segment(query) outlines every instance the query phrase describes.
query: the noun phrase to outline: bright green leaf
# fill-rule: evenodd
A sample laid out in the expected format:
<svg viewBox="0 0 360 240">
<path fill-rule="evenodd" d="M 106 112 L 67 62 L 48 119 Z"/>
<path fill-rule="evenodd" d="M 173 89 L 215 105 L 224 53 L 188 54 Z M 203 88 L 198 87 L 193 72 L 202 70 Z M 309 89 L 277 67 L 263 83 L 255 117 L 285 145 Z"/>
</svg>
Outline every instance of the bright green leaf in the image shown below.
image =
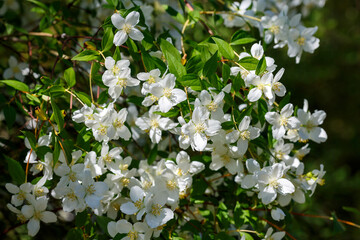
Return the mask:
<svg viewBox="0 0 360 240">
<path fill-rule="evenodd" d="M 3 83 L 17 90 L 24 92 L 29 92 L 29 88 L 25 83 L 15 80 L 1 80 L 0 83 Z"/>
<path fill-rule="evenodd" d="M 76 61 L 89 61 L 93 60 L 98 59 L 99 55 L 100 55 L 99 52 L 98 52 L 94 50 L 86 50 L 82 52 L 72 58 L 71 60 Z"/>
<path fill-rule="evenodd" d="M 219 38 L 213 37 L 212 38 L 216 43 L 219 49 L 220 54 L 224 57 L 231 60 L 234 59 L 235 56 L 232 48 L 227 42 Z"/>
<path fill-rule="evenodd" d="M 75 72 L 73 68 L 69 68 L 65 70 L 64 74 L 64 78 L 66 82 L 69 87 L 73 87 L 75 84 L 76 83 Z"/>
</svg>

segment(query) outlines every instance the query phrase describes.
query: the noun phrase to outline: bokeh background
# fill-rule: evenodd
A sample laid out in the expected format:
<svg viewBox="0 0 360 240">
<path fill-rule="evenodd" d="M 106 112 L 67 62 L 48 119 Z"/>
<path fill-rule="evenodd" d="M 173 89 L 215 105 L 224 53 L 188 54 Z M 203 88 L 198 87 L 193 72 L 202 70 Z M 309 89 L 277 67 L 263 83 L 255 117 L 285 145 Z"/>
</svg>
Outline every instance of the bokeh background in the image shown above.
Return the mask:
<svg viewBox="0 0 360 240">
<path fill-rule="evenodd" d="M 310 144 L 312 151 L 305 159 L 310 170 L 318 167 L 323 163 L 327 172 L 325 176 L 325 185 L 318 188 L 312 198 L 307 199 L 307 203 L 296 207 L 294 211 L 318 215 L 330 216 L 335 213 L 338 218 L 360 224 L 360 0 L 328 0 L 324 8 L 313 10 L 305 22 L 307 26 L 317 25 L 319 29 L 316 35 L 321 40 L 319 49 L 313 54 L 304 54 L 299 65 L 295 64 L 295 60 L 287 57 L 285 49 L 272 50 L 266 55 L 275 56 L 276 64 L 286 69 L 282 82 L 292 94 L 291 102 L 302 107 L 304 98 L 308 99 L 310 104 L 310 110 L 321 109 L 326 111 L 327 117 L 323 126 L 328 134 L 328 141 L 322 144 Z M 347 229 L 342 232 L 340 227 L 328 220 L 299 216 L 293 216 L 294 220 L 287 230 L 298 239 L 340 239 L 349 240 L 360 239 L 360 229 L 344 225 Z M 16 217 L 5 207 L 10 198 L 4 187 L 5 183 L 10 181 L 6 162 L 2 156 L 0 162 L 0 232 L 16 224 Z M 65 234 L 59 226 L 49 225 L 42 228 L 36 239 L 59 239 Z M 21 239 L 26 239 L 26 226 L 24 225 L 9 233 L 5 239 L 18 239 L 21 233 Z M 8 54 L 6 49 L 0 46 L 0 61 L 3 67 L 7 63 Z M 21 150 L 18 145 L 13 145 L 17 152 Z M 1 131 L 5 131 L 5 124 L 1 124 Z M 344 207 L 351 207 L 354 211 L 345 210 Z"/>
</svg>

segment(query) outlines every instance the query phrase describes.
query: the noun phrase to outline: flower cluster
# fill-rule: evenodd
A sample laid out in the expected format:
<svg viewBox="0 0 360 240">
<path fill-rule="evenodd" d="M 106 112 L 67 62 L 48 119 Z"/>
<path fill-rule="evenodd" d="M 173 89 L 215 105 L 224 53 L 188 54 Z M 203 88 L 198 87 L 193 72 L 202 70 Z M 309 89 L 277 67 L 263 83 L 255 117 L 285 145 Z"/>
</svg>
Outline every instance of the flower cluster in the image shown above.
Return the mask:
<svg viewBox="0 0 360 240">
<path fill-rule="evenodd" d="M 306 172 L 303 159 L 310 151 L 309 142 L 321 143 L 328 139 L 325 130 L 320 127 L 326 116 L 326 112 L 317 110 L 311 114 L 306 99 L 302 109 L 296 108 L 288 99 L 278 100 L 286 95 L 286 87 L 280 82 L 286 71 L 282 68 L 278 69 L 274 59 L 266 55 L 261 42 L 253 44 L 238 54 L 235 50 L 236 61 L 227 58 L 226 48 L 233 50 L 229 44 L 225 45 L 203 42 L 201 46 L 193 43 L 193 50 L 188 59 L 184 49 L 180 54 L 170 39 L 163 38 L 151 47 L 145 38 L 149 32 L 142 20 L 143 11 L 116 11 L 107 22 L 117 31 L 109 41 L 116 46 L 117 54 L 110 51 L 94 51 L 96 61 L 104 70 L 99 77 L 106 100 L 99 104 L 93 100 L 87 104 L 70 88 L 63 90 L 83 104 L 71 114 L 70 127 L 81 133 L 74 144 L 69 144 L 63 139 L 69 136 L 63 133 L 64 118 L 55 105 L 53 94 L 47 101 L 53 104 L 53 116 L 42 123 L 50 129 L 35 136 L 25 137 L 25 145 L 29 150 L 24 162 L 30 165 L 30 172 L 36 176 L 42 174 L 34 183 L 27 182 L 19 186 L 8 183 L 5 188 L 13 195 L 8 208 L 15 213 L 20 221 L 28 223 L 29 235 L 34 236 L 39 230 L 41 221 L 47 223 L 56 221 L 56 214 L 46 210 L 49 201 L 48 194 L 59 202 L 64 212 L 77 214 L 88 210 L 96 215 L 109 217 L 106 231 L 110 237 L 122 236 L 126 239 L 148 239 L 159 236 L 163 228 L 173 220 L 181 227 L 191 220 L 200 220 L 196 213 L 209 207 L 208 196 L 223 200 L 219 190 L 230 183 L 244 191 L 251 202 L 259 198 L 259 205 L 271 211 L 271 217 L 278 222 L 285 217 L 284 209 L 293 202 L 304 203 L 306 194 L 312 195 L 317 185 L 322 185 L 325 172 L 321 164 L 320 169 Z M 269 2 L 245 0 L 240 3 L 235 2 L 231 7 L 232 13 L 223 13 L 224 25 L 231 27 L 244 27 L 246 18 L 260 12 L 267 13 L 258 21 L 249 19 L 250 23 L 264 31 L 263 43 L 275 42 L 275 47 L 289 46 L 288 54 L 299 61 L 303 51 L 312 52 L 318 47 L 319 40 L 312 36 L 317 28 L 306 28 L 300 24 L 300 14 L 294 14 L 289 18 L 287 8 L 277 15 L 266 11 L 273 6 Z M 265 235 L 265 239 L 282 239 L 285 232 L 274 233 L 271 227 Z M 49 180 L 54 184 L 52 190 L 44 186 Z M 216 47 L 216 51 L 204 50 L 204 46 Z M 218 64 L 222 64 L 221 76 L 217 70 Z M 127 54 L 120 54 L 120 48 L 126 49 Z M 191 197 L 197 194 L 202 195 L 198 200 Z M 280 8 L 283 1 L 278 1 L 275 5 Z M 10 65 L 14 69 L 14 59 Z"/>
</svg>

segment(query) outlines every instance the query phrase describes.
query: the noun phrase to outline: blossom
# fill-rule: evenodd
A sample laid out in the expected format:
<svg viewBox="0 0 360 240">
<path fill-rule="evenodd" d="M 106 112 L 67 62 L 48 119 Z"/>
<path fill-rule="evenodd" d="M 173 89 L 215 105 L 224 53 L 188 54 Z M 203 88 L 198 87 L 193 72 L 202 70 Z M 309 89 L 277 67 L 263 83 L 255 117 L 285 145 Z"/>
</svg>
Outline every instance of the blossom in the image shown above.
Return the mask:
<svg viewBox="0 0 360 240">
<path fill-rule="evenodd" d="M 144 201 L 146 195 L 143 189 L 138 186 L 133 186 L 130 190 L 130 195 L 131 201 L 128 202 L 121 205 L 120 210 L 124 213 L 130 215 L 136 214 L 137 221 L 138 220 L 140 220 L 145 212 L 145 208 Z"/>
<path fill-rule="evenodd" d="M 141 41 L 144 37 L 142 33 L 135 26 L 138 24 L 140 15 L 138 12 L 133 11 L 127 15 L 125 19 L 118 13 L 114 13 L 111 17 L 111 20 L 113 24 L 118 30 L 114 37 L 113 44 L 114 42 L 115 46 L 119 46 L 126 42 L 129 36 L 132 40 Z"/>
<path fill-rule="evenodd" d="M 108 74 L 106 75 L 104 74 L 102 79 L 104 83 L 108 88 L 109 86 L 108 92 L 110 96 L 114 99 L 115 99 L 119 98 L 124 88 L 129 87 L 135 86 L 139 85 L 140 81 L 130 76 L 131 72 L 131 68 L 126 68 L 120 71 L 116 75 Z"/>
<path fill-rule="evenodd" d="M 304 105 L 303 109 L 298 109 L 297 113 L 299 121 L 301 122 L 301 126 L 299 130 L 299 135 L 302 140 L 305 140 L 309 139 L 317 143 L 325 142 L 327 139 L 327 135 L 324 129 L 318 126 L 323 123 L 323 122 L 326 117 L 326 113 L 325 112 L 321 110 L 316 110 L 312 115 L 308 110 L 308 103 L 306 99 L 304 101 Z"/>
<path fill-rule="evenodd" d="M 159 115 L 155 113 L 154 112 L 159 109 L 155 106 L 151 107 L 150 111 L 146 113 L 143 117 L 138 118 L 135 123 L 141 129 L 149 132 L 150 138 L 153 143 L 159 143 L 161 139 L 162 134 L 162 130 L 169 130 L 175 127 L 178 124 L 171 122 L 173 121 L 168 118 L 163 118 Z"/>
<path fill-rule="evenodd" d="M 274 96 L 272 90 L 272 86 L 271 86 L 273 78 L 271 73 L 266 73 L 260 78 L 259 76 L 255 76 L 255 77 L 251 82 L 251 84 L 255 87 L 250 90 L 248 95 L 247 97 L 250 102 L 254 102 L 258 101 L 261 97 L 263 95 L 269 99 L 272 99 Z"/>
<path fill-rule="evenodd" d="M 281 109 L 280 114 L 276 112 L 269 112 L 265 114 L 265 119 L 272 125 L 272 132 L 274 139 L 278 139 L 282 138 L 285 134 L 286 130 L 291 129 L 296 129 L 300 127 L 300 121 L 295 117 L 290 117 L 293 113 L 293 105 L 289 103 L 289 104 L 286 105 Z"/>
<path fill-rule="evenodd" d="M 145 220 L 149 227 L 154 228 L 164 224 L 170 220 L 174 217 L 174 214 L 172 210 L 164 206 L 167 200 L 167 196 L 166 192 L 162 191 L 157 193 L 150 198 L 149 197 L 145 203 L 146 209 L 146 213 Z"/>
<path fill-rule="evenodd" d="M 280 240 L 285 236 L 285 232 L 284 231 L 280 232 L 277 232 L 273 234 L 273 228 L 269 228 L 266 233 L 265 236 L 265 238 L 261 240 Z"/>
<path fill-rule="evenodd" d="M 141 222 L 137 222 L 133 224 L 129 223 L 126 219 L 122 219 L 114 223 L 113 221 L 108 223 L 107 228 L 110 235 L 110 236 L 114 238 L 117 233 L 126 234 L 128 235 L 124 237 L 123 236 L 122 240 L 141 240 L 145 239 L 145 233 L 148 229 L 148 227 L 145 223 Z"/>
<path fill-rule="evenodd" d="M 192 117 L 190 122 L 182 126 L 182 130 L 185 134 L 190 136 L 192 148 L 200 151 L 204 150 L 207 144 L 207 136 L 212 136 L 216 135 L 221 128 L 221 123 L 217 120 L 209 119 L 210 112 L 206 108 L 202 107 L 196 107 L 193 112 Z"/>
<path fill-rule="evenodd" d="M 289 57 L 296 57 L 296 63 L 299 63 L 303 51 L 311 53 L 313 53 L 315 49 L 319 48 L 319 44 L 320 40 L 312 35 L 317 31 L 317 27 L 307 28 L 302 26 L 298 26 L 300 27 L 290 29 L 289 32 L 288 49 L 288 53 Z"/>
<path fill-rule="evenodd" d="M 9 65 L 9 68 L 6 69 L 3 74 L 4 79 L 16 78 L 17 80 L 24 81 L 24 76 L 27 75 L 28 75 L 29 71 L 28 65 L 25 63 L 18 63 L 18 62 L 15 57 L 11 56 L 10 57 L 8 61 Z"/>
<path fill-rule="evenodd" d="M 293 193 L 296 190 L 292 182 L 285 178 L 283 176 L 286 170 L 282 164 L 276 163 L 271 166 L 266 167 L 258 173 L 258 180 L 260 191 L 259 196 L 264 204 L 269 204 L 276 199 L 278 193 L 284 195 Z"/>
<path fill-rule="evenodd" d="M 33 185 L 30 183 L 24 183 L 20 185 L 20 187 L 17 186 L 11 183 L 8 183 L 4 185 L 7 190 L 8 191 L 13 194 L 12 199 L 11 197 L 11 202 L 15 207 L 19 206 L 23 204 L 24 200 L 29 200 L 31 195 L 31 191 L 33 190 Z"/>
<path fill-rule="evenodd" d="M 240 123 L 238 129 L 234 130 L 226 135 L 226 140 L 227 140 L 231 143 L 237 142 L 237 144 L 238 150 L 240 154 L 245 154 L 248 148 L 248 144 L 249 140 L 252 140 L 260 136 L 260 129 L 255 127 L 250 126 L 250 122 L 251 120 L 249 116 L 245 116 Z"/>
<path fill-rule="evenodd" d="M 183 90 L 175 88 L 175 82 L 176 78 L 175 75 L 171 74 L 167 74 L 164 78 L 159 81 L 158 83 L 151 87 L 150 92 L 152 94 L 158 99 L 158 103 L 160 111 L 164 113 L 168 112 L 172 107 L 185 100 L 186 100 L 186 94 Z"/>
<path fill-rule="evenodd" d="M 32 198 L 30 201 L 31 205 L 24 205 L 21 210 L 22 213 L 29 221 L 27 225 L 28 233 L 31 236 L 35 236 L 38 232 L 40 228 L 40 220 L 46 223 L 49 223 L 56 222 L 57 218 L 55 214 L 54 213 L 49 211 L 45 211 L 46 207 L 47 207 L 48 199 L 44 196 L 45 197 L 36 198 L 38 199 Z"/>
</svg>

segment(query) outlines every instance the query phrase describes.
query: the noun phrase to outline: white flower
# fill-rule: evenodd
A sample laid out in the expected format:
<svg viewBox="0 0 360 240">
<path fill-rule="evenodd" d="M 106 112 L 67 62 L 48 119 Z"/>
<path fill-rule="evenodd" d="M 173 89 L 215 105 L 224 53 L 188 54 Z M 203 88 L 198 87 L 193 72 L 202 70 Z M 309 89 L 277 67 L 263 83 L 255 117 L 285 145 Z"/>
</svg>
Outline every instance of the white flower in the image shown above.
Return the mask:
<svg viewBox="0 0 360 240">
<path fill-rule="evenodd" d="M 295 189 L 294 185 L 287 179 L 282 177 L 284 176 L 286 170 L 282 164 L 277 163 L 269 167 L 266 167 L 258 173 L 258 180 L 260 191 L 259 196 L 264 204 L 269 204 L 276 199 L 278 193 L 284 195 L 294 193 Z"/>
<path fill-rule="evenodd" d="M 141 220 L 142 217 L 145 212 L 145 208 L 144 201 L 146 195 L 142 188 L 138 186 L 133 186 L 130 190 L 130 195 L 131 201 L 128 202 L 121 205 L 120 210 L 124 213 L 128 215 L 131 215 L 136 214 L 136 216 L 137 220 Z"/>
<path fill-rule="evenodd" d="M 100 202 L 104 196 L 104 192 L 108 191 L 108 187 L 106 183 L 104 182 L 95 182 L 91 176 L 91 175 L 90 171 L 85 171 L 84 173 L 84 177 L 82 180 L 82 185 L 78 185 L 75 189 L 75 194 L 80 198 L 81 196 L 85 196 L 85 201 L 90 208 L 95 209 L 100 207 Z"/>
<path fill-rule="evenodd" d="M 15 206 L 17 207 L 23 204 L 23 203 L 25 199 L 29 201 L 31 194 L 32 189 L 33 191 L 33 185 L 30 183 L 24 183 L 20 185 L 20 187 L 17 186 L 11 183 L 7 183 L 6 185 L 5 183 L 5 188 L 13 195 L 11 199 L 11 203 Z"/>
<path fill-rule="evenodd" d="M 284 219 L 286 215 L 285 214 L 280 208 L 275 208 L 271 210 L 271 214 L 272 218 L 276 221 L 279 221 Z"/>
<path fill-rule="evenodd" d="M 241 187 L 245 189 L 249 189 L 253 187 L 257 184 L 257 175 L 259 171 L 260 173 L 260 166 L 258 162 L 256 160 L 252 159 L 247 159 L 246 162 L 246 166 L 249 173 L 242 179 L 241 183 Z"/>
<path fill-rule="evenodd" d="M 286 16 L 279 15 L 276 15 L 272 16 L 265 16 L 261 18 L 261 22 L 264 28 L 268 30 L 265 31 L 265 35 L 264 39 L 267 44 L 269 44 L 273 39 L 275 44 L 276 44 L 280 41 L 282 41 L 286 40 L 287 32 L 287 28 L 285 24 L 286 24 L 287 18 Z"/>
<path fill-rule="evenodd" d="M 273 229 L 271 228 L 269 228 L 266 233 L 265 238 L 261 240 L 280 240 L 285 236 L 285 232 L 281 231 L 283 232 L 277 232 L 273 234 L 271 233 L 273 233 Z"/>
<path fill-rule="evenodd" d="M 122 219 L 116 222 L 109 222 L 107 228 L 109 233 L 111 237 L 115 237 L 116 233 L 127 234 L 127 236 L 123 237 L 122 240 L 144 240 L 145 238 L 145 233 L 148 229 L 148 227 L 145 223 L 141 222 L 137 222 L 133 224 L 129 223 L 126 219 Z"/>
<path fill-rule="evenodd" d="M 139 85 L 140 81 L 130 76 L 131 72 L 131 68 L 125 68 L 120 71 L 119 72 L 118 74 L 114 75 L 112 73 L 108 74 L 104 74 L 102 78 L 104 85 L 108 86 L 109 87 L 108 92 L 110 96 L 114 99 L 115 99 L 119 98 L 124 88 L 129 87 L 135 86 Z"/>
<path fill-rule="evenodd" d="M 267 73 L 262 76 L 263 77 L 256 76 L 251 82 L 251 83 L 254 87 L 249 92 L 248 96 L 247 96 L 249 101 L 251 102 L 255 102 L 259 100 L 263 94 L 269 99 L 275 98 L 274 97 L 272 90 L 272 83 L 273 77 L 272 73 Z"/>
<path fill-rule="evenodd" d="M 162 191 L 157 193 L 150 198 L 149 197 L 145 203 L 146 207 L 146 213 L 145 220 L 149 227 L 154 228 L 163 225 L 174 217 L 174 215 L 173 211 L 168 208 L 164 206 L 167 200 L 167 196 L 166 192 Z"/>
<path fill-rule="evenodd" d="M 40 228 L 40 220 L 46 223 L 49 223 L 56 222 L 57 218 L 55 214 L 54 213 L 49 211 L 45 211 L 45 210 L 47 206 L 48 199 L 45 197 L 41 197 L 36 199 L 34 198 L 30 201 L 31 205 L 24 205 L 21 210 L 22 214 L 28 219 L 30 219 L 27 225 L 28 233 L 31 236 L 35 236 L 38 232 Z"/>
<path fill-rule="evenodd" d="M 312 115 L 308 110 L 308 103 L 306 99 L 304 101 L 304 108 L 297 111 L 299 121 L 301 122 L 301 126 L 299 130 L 299 135 L 302 140 L 306 140 L 308 139 L 312 140 L 317 143 L 321 143 L 326 141 L 327 139 L 327 135 L 324 129 L 318 126 L 323 123 L 323 122 L 326 117 L 326 113 L 325 112 L 321 110 L 320 111 L 316 110 Z"/>
<path fill-rule="evenodd" d="M 112 120 L 111 118 L 112 126 L 111 124 L 108 130 L 108 135 L 110 139 L 119 139 L 119 137 L 120 137 L 127 141 L 130 139 L 131 135 L 130 131 L 129 130 L 125 125 L 124 123 L 125 123 L 127 116 L 128 113 L 126 108 L 123 108 L 117 113 L 112 114 Z"/>
<path fill-rule="evenodd" d="M 320 40 L 312 35 L 317 31 L 317 27 L 310 28 L 306 28 L 302 26 L 298 26 L 300 27 L 290 29 L 289 32 L 288 49 L 288 53 L 289 57 L 296 57 L 296 63 L 299 63 L 302 53 L 302 51 L 313 53 L 315 49 L 319 48 L 319 44 Z"/>
<path fill-rule="evenodd" d="M 116 62 L 112 57 L 109 56 L 105 58 L 105 68 L 107 69 L 104 73 L 102 77 L 103 83 L 107 79 L 115 77 L 122 71 L 128 69 L 130 65 L 130 61 L 128 60 L 120 60 Z"/>
<path fill-rule="evenodd" d="M 298 129 L 300 126 L 300 121 L 295 117 L 290 117 L 293 113 L 293 105 L 289 103 L 282 108 L 280 114 L 276 112 L 269 112 L 265 114 L 265 119 L 272 125 L 272 132 L 274 139 L 278 139 L 282 138 L 285 134 L 286 130 L 291 129 Z"/>
<path fill-rule="evenodd" d="M 141 129 L 149 132 L 150 138 L 153 143 L 159 143 L 161 139 L 162 134 L 162 130 L 165 131 L 169 130 L 175 127 L 177 124 L 172 122 L 169 118 L 163 118 L 162 119 L 160 115 L 154 113 L 158 108 L 153 106 L 144 116 L 137 119 L 136 121 L 136 125 Z"/>
<path fill-rule="evenodd" d="M 207 136 L 212 136 L 216 135 L 221 128 L 221 124 L 218 120 L 209 119 L 210 114 L 205 107 L 196 107 L 193 112 L 191 121 L 182 127 L 182 130 L 185 134 L 190 136 L 192 148 L 198 151 L 203 151 L 207 144 Z"/>
<path fill-rule="evenodd" d="M 160 77 L 161 72 L 160 71 L 159 69 L 154 69 L 149 72 L 142 72 L 137 74 L 137 78 L 142 81 L 145 81 L 142 87 L 141 93 L 144 95 L 150 93 L 150 89 L 152 85 L 159 82 L 161 78 Z"/>
<path fill-rule="evenodd" d="M 114 13 L 111 17 L 111 20 L 113 24 L 119 31 L 115 34 L 113 42 L 115 46 L 119 46 L 126 42 L 129 36 L 132 40 L 141 41 L 144 37 L 142 33 L 135 26 L 138 24 L 140 15 L 139 13 L 134 11 L 128 14 L 125 19 L 118 13 Z"/>
<path fill-rule="evenodd" d="M 251 120 L 249 116 L 245 116 L 240 123 L 238 129 L 231 132 L 226 135 L 226 140 L 230 142 L 231 143 L 233 143 L 237 141 L 237 145 L 239 153 L 243 155 L 244 154 L 245 154 L 248 148 L 248 141 L 256 138 L 259 137 L 260 133 L 260 129 L 255 127 L 250 126 L 250 122 Z"/>
<path fill-rule="evenodd" d="M 206 107 L 209 112 L 210 112 L 211 116 L 211 118 L 217 120 L 222 121 L 220 120 L 224 117 L 223 106 L 224 105 L 223 101 L 225 94 L 222 90 L 219 94 L 217 94 L 210 90 L 210 94 L 208 90 L 202 90 L 199 96 L 200 97 L 195 100 L 195 107 L 202 106 Z"/>
<path fill-rule="evenodd" d="M 171 74 L 167 74 L 164 78 L 160 80 L 157 84 L 151 87 L 150 92 L 152 94 L 158 99 L 158 103 L 160 111 L 164 113 L 168 112 L 172 107 L 185 100 L 186 100 L 186 94 L 183 90 L 175 88 L 175 82 L 176 78 L 175 75 Z"/>
<path fill-rule="evenodd" d="M 10 57 L 8 61 L 9 63 L 9 68 L 6 69 L 3 74 L 3 78 L 6 79 L 16 78 L 17 80 L 24 81 L 24 76 L 27 75 L 28 75 L 29 71 L 28 65 L 25 63 L 18 63 L 15 57 L 11 56 Z"/>
</svg>

